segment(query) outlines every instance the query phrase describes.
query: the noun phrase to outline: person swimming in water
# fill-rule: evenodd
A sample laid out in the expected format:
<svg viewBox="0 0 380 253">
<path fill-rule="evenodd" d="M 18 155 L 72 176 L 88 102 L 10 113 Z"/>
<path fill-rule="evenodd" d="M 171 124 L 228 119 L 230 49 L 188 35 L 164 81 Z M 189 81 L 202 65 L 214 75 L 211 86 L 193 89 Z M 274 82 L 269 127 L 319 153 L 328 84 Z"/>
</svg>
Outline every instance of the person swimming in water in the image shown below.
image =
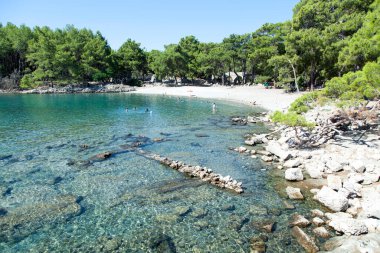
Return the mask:
<svg viewBox="0 0 380 253">
<path fill-rule="evenodd" d="M 149 108 L 146 108 L 145 112 L 148 113 L 149 112 Z"/>
<path fill-rule="evenodd" d="M 128 106 L 125 111 L 128 112 Z"/>
</svg>

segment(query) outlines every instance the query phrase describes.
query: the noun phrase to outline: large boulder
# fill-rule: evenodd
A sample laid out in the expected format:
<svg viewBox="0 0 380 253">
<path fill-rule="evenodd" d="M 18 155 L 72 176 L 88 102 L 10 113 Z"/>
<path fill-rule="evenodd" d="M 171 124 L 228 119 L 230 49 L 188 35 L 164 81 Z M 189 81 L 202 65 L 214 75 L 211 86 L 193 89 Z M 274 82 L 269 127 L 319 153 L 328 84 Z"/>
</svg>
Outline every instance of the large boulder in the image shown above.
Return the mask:
<svg viewBox="0 0 380 253">
<path fill-rule="evenodd" d="M 327 178 L 327 183 L 328 187 L 329 187 L 334 190 L 340 190 L 338 189 L 342 188 L 342 181 L 340 177 L 338 176 L 332 175 L 328 175 Z"/>
<path fill-rule="evenodd" d="M 363 234 L 368 233 L 368 228 L 364 222 L 360 220 L 352 218 L 351 218 L 332 217 L 334 218 L 328 222 L 328 225 L 332 227 L 335 231 L 341 232 L 347 235 L 355 235 L 355 236 Z"/>
<path fill-rule="evenodd" d="M 367 193 L 369 194 L 363 195 L 364 197 L 362 203 L 361 202 L 362 207 L 362 211 L 360 214 L 361 217 L 369 218 L 373 218 L 380 219 L 380 192 L 374 191 L 372 192 Z"/>
<path fill-rule="evenodd" d="M 274 141 L 269 141 L 266 147 L 266 149 L 267 151 L 275 155 L 281 159 L 285 161 L 291 158 L 291 153 L 287 150 L 284 149 L 278 142 Z"/>
<path fill-rule="evenodd" d="M 306 163 L 305 165 L 305 169 L 307 173 L 308 173 L 311 178 L 318 179 L 322 178 L 323 173 L 325 166 L 325 164 L 321 162 L 316 162 L 318 163 Z"/>
<path fill-rule="evenodd" d="M 304 178 L 302 172 L 303 171 L 299 168 L 290 168 L 285 171 L 285 179 L 291 181 L 302 181 Z"/>
<path fill-rule="evenodd" d="M 324 205 L 332 210 L 337 212 L 344 211 L 348 208 L 348 199 L 344 196 L 335 191 L 329 187 L 325 186 L 323 186 L 321 190 L 315 195 L 315 199 L 322 203 Z"/>
<path fill-rule="evenodd" d="M 334 237 L 330 239 L 326 242 L 324 246 L 325 250 L 332 253 L 359 252 L 373 252 L 373 253 L 377 252 L 380 247 L 380 238 L 379 234 L 375 233 L 359 236 L 346 236 Z"/>
</svg>

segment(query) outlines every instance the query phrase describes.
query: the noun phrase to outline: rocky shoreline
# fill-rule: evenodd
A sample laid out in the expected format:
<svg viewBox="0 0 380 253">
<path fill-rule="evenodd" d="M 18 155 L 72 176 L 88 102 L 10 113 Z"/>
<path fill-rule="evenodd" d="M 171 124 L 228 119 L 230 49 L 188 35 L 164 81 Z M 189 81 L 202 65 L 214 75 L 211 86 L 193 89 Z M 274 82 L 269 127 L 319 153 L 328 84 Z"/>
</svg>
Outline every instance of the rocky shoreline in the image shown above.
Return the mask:
<svg viewBox="0 0 380 253">
<path fill-rule="evenodd" d="M 84 93 L 112 93 L 129 92 L 137 90 L 134 87 L 125 85 L 115 84 L 108 84 L 104 85 L 99 85 L 83 86 L 69 85 L 62 87 L 39 87 L 34 89 L 24 90 L 17 89 L 7 90 L 0 90 L 0 94 L 61 94 Z"/>
<path fill-rule="evenodd" d="M 380 151 L 380 131 L 379 126 L 380 102 L 369 102 L 364 108 L 354 108 L 348 111 L 343 111 L 336 108 L 327 106 L 314 109 L 304 115 L 308 120 L 317 124 L 313 130 L 275 125 L 273 133 L 267 134 L 246 136 L 245 146 L 237 147 L 235 151 L 249 155 L 255 159 L 261 158 L 263 162 L 270 164 L 277 168 L 287 182 L 287 186 L 284 190 L 289 199 L 304 200 L 311 197 L 322 205 L 321 210 L 312 210 L 307 219 L 300 215 L 295 215 L 294 220 L 290 225 L 292 229 L 292 233 L 302 247 L 308 252 L 317 252 L 325 250 L 329 252 L 380 252 Z M 329 238 L 333 233 L 338 236 L 327 240 L 323 246 L 318 247 L 316 238 Z M 253 120 L 249 118 L 233 118 L 233 122 L 245 123 Z M 313 226 L 312 233 L 308 233 L 303 228 Z M 270 122 L 269 117 L 265 116 L 260 121 Z"/>
</svg>

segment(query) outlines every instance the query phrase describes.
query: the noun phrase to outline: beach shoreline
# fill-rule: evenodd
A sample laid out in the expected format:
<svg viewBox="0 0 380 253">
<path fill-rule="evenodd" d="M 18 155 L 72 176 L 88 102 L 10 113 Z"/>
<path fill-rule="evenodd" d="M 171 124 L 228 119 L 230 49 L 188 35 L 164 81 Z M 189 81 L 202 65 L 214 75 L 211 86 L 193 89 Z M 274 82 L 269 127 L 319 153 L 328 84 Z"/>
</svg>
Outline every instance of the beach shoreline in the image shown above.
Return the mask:
<svg viewBox="0 0 380 253">
<path fill-rule="evenodd" d="M 208 86 L 185 86 L 171 87 L 160 85 L 147 85 L 143 87 L 138 87 L 135 91 L 131 91 L 131 93 L 138 94 L 151 95 L 149 94 L 187 97 L 195 97 L 228 101 L 253 106 L 259 106 L 269 111 L 284 110 L 296 99 L 302 95 L 302 93 L 287 93 L 282 89 L 265 89 L 265 87 L 261 85 L 249 86 L 222 86 L 218 85 Z"/>
</svg>

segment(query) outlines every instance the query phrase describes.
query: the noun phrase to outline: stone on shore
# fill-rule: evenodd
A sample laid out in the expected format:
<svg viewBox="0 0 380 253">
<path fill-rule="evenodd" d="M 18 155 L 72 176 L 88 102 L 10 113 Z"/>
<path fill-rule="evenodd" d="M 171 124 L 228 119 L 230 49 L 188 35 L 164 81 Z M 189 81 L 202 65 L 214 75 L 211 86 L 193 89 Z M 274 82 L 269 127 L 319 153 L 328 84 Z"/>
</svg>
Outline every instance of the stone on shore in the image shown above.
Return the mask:
<svg viewBox="0 0 380 253">
<path fill-rule="evenodd" d="M 287 186 L 286 191 L 287 194 L 290 199 L 304 199 L 304 197 L 301 192 L 299 188 L 295 188 L 290 186 Z"/>
<path fill-rule="evenodd" d="M 292 160 L 288 160 L 282 165 L 286 168 L 294 168 L 300 166 L 302 163 L 300 159 L 296 159 Z"/>
<path fill-rule="evenodd" d="M 348 207 L 348 199 L 346 198 L 341 194 L 340 194 L 329 187 L 325 186 L 323 186 L 321 190 L 315 195 L 315 199 L 322 203 L 324 205 L 332 210 L 337 212 L 341 211 L 345 211 Z"/>
<path fill-rule="evenodd" d="M 333 219 L 328 222 L 328 225 L 332 227 L 335 231 L 341 232 L 347 235 L 355 235 L 355 236 L 363 234 L 368 233 L 368 229 L 364 222 L 360 220 L 352 218 L 333 217 Z"/>
<path fill-rule="evenodd" d="M 285 161 L 291 158 L 291 153 L 288 151 L 283 149 L 279 143 L 275 141 L 271 141 L 267 143 L 266 149 L 267 151 L 275 155 L 280 158 L 280 159 Z"/>
<path fill-rule="evenodd" d="M 302 181 L 304 178 L 302 172 L 303 171 L 299 168 L 290 168 L 285 171 L 285 179 L 289 180 L 290 181 Z"/>
<path fill-rule="evenodd" d="M 272 162 L 273 161 L 273 157 L 264 155 L 260 158 L 265 162 Z"/>
<path fill-rule="evenodd" d="M 360 160 L 354 160 L 350 162 L 350 165 L 354 172 L 363 173 L 366 169 L 364 161 Z"/>
<path fill-rule="evenodd" d="M 369 193 L 363 198 L 362 204 L 361 202 L 362 208 L 362 212 L 360 213 L 360 217 L 373 218 L 380 219 L 380 192 L 373 191 Z"/>
<path fill-rule="evenodd" d="M 326 172 L 331 173 L 338 172 L 343 170 L 343 165 L 340 163 L 334 160 L 330 160 L 326 162 L 326 168 L 327 166 Z"/>
<path fill-rule="evenodd" d="M 315 253 L 319 251 L 319 249 L 316 245 L 313 239 L 308 236 L 302 229 L 297 226 L 294 226 L 292 229 L 292 234 L 296 239 L 299 244 L 304 248 L 307 253 Z"/>
<path fill-rule="evenodd" d="M 323 173 L 325 166 L 325 164 L 320 162 L 321 163 L 306 163 L 305 165 L 305 169 L 307 173 L 308 173 L 311 178 L 318 179 L 322 178 Z"/>
<path fill-rule="evenodd" d="M 364 252 L 370 252 L 375 253 L 379 252 L 380 244 L 380 238 L 379 234 L 375 233 L 365 234 L 367 235 L 357 236 L 346 236 L 334 237 L 328 240 L 324 245 L 325 250 L 329 252 L 335 253 L 339 253 Z"/>
<path fill-rule="evenodd" d="M 327 183 L 328 187 L 329 187 L 334 190 L 338 191 L 341 187 L 342 189 L 342 181 L 340 177 L 338 176 L 332 175 L 328 175 L 327 178 Z"/>
</svg>

